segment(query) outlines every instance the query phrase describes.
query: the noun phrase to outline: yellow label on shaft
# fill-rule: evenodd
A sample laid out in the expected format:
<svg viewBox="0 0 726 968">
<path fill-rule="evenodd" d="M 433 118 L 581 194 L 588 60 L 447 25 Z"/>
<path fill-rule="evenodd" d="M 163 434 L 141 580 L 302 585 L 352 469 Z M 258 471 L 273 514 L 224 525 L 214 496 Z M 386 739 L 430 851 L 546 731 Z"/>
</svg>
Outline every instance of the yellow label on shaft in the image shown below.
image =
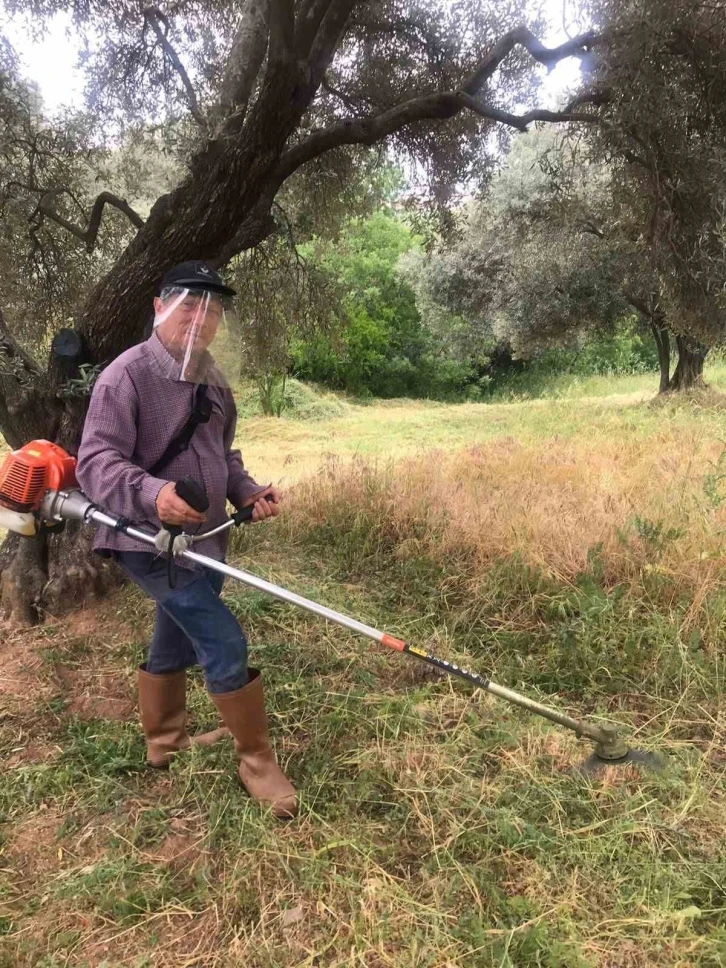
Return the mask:
<svg viewBox="0 0 726 968">
<path fill-rule="evenodd" d="M 418 648 L 414 646 L 409 646 L 407 651 L 411 653 L 420 657 L 427 658 L 429 654 L 425 650 Z"/>
</svg>

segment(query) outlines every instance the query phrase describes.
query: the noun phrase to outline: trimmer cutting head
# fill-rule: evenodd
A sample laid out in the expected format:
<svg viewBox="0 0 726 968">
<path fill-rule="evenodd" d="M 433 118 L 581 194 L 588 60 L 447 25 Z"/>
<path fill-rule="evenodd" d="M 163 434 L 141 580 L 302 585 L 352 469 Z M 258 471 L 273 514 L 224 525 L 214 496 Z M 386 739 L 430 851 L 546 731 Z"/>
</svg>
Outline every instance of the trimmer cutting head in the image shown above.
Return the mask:
<svg viewBox="0 0 726 968">
<path fill-rule="evenodd" d="M 654 754 L 629 748 L 620 735 L 617 728 L 614 724 L 607 723 L 598 725 L 599 738 L 592 753 L 578 768 L 578 772 L 585 775 L 593 775 L 607 767 L 634 764 L 650 769 L 660 769 L 664 764 L 660 757 Z"/>
<path fill-rule="evenodd" d="M 596 775 L 607 767 L 633 764 L 649 770 L 659 770 L 665 767 L 664 759 L 656 754 L 640 750 L 628 749 L 624 755 L 617 759 L 600 757 L 596 749 L 578 768 L 578 772 L 586 776 Z"/>
</svg>

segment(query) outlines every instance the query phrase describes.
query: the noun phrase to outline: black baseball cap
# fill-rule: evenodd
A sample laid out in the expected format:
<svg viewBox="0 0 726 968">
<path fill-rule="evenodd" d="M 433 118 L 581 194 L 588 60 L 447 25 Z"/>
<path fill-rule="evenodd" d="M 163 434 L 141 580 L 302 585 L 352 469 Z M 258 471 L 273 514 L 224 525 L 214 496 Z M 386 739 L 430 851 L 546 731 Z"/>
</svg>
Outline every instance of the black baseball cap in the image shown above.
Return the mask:
<svg viewBox="0 0 726 968">
<path fill-rule="evenodd" d="M 236 291 L 225 285 L 221 277 L 217 272 L 202 261 L 189 261 L 180 264 L 167 271 L 161 281 L 160 290 L 171 287 L 176 287 L 215 292 L 230 297 L 236 295 Z"/>
</svg>

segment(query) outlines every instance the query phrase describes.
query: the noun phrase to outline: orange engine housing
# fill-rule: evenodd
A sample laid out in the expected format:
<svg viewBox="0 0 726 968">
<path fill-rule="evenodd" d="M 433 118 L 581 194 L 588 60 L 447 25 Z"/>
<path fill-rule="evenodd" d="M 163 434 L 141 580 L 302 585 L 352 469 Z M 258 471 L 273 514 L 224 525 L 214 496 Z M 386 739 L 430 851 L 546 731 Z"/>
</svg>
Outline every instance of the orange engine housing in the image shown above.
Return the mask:
<svg viewBox="0 0 726 968">
<path fill-rule="evenodd" d="M 38 510 L 45 493 L 49 490 L 60 490 L 78 486 L 75 475 L 76 460 L 55 444 L 46 440 L 35 440 L 6 456 L 0 467 L 0 505 L 22 513 Z"/>
</svg>

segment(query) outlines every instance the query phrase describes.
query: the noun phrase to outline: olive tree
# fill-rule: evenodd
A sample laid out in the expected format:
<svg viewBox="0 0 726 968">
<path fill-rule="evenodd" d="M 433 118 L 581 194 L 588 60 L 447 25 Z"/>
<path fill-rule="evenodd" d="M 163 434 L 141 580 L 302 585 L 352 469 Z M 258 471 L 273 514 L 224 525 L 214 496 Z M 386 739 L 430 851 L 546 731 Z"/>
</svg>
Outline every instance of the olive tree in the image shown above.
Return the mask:
<svg viewBox="0 0 726 968">
<path fill-rule="evenodd" d="M 491 168 L 491 131 L 571 116 L 534 107 L 518 113 L 517 106 L 532 101 L 537 64 L 550 65 L 569 55 L 585 56 L 597 40 L 589 31 L 549 50 L 521 20 L 521 4 L 510 0 L 463 0 L 459 2 L 320 0 L 181 0 L 161 8 L 130 0 L 78 0 L 70 5 L 78 34 L 87 37 L 88 106 L 93 120 L 92 143 L 164 129 L 183 169 L 178 182 L 154 200 L 145 219 L 111 183 L 81 188 L 59 177 L 63 148 L 50 142 L 51 126 L 40 116 L 21 118 L 22 135 L 13 144 L 12 178 L 0 169 L 0 193 L 27 214 L 30 232 L 48 247 L 64 233 L 77 252 L 96 253 L 109 224 L 123 218 L 126 227 L 109 262 L 95 259 L 87 294 L 71 320 L 57 319 L 64 366 L 52 352 L 45 366 L 17 342 L 11 310 L 3 312 L 0 348 L 12 364 L 0 370 L 0 428 L 11 443 L 42 436 L 77 446 L 85 401 L 59 392 L 69 382 L 69 367 L 101 367 L 145 334 L 154 287 L 169 265 L 197 257 L 223 268 L 240 253 L 256 247 L 278 230 L 274 203 L 285 185 L 317 176 L 324 161 L 384 141 L 427 172 L 431 196 L 442 204 L 457 181 L 483 178 Z M 90 563 L 85 543 L 70 533 L 49 543 L 23 543 L 3 581 L 39 610 L 47 600 L 54 607 L 96 586 L 103 579 L 98 565 Z M 70 6 L 59 0 L 6 0 L 6 10 L 30 13 L 39 22 Z M 1 89 L 12 92 L 14 85 L 4 70 Z"/>
</svg>

